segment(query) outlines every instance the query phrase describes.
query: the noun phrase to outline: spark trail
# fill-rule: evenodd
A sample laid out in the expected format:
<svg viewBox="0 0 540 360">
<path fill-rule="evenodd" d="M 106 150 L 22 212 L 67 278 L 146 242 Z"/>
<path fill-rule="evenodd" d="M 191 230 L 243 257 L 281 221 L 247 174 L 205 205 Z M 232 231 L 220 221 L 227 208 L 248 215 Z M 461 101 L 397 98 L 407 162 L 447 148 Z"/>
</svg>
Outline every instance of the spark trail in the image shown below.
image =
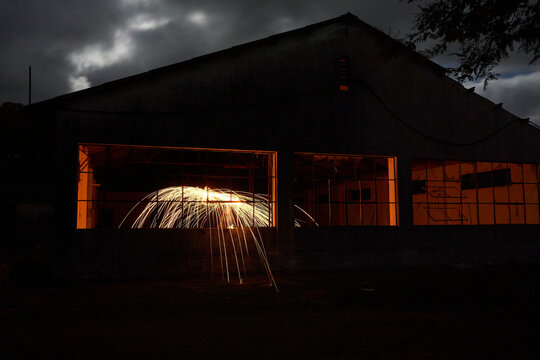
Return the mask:
<svg viewBox="0 0 540 360">
<path fill-rule="evenodd" d="M 146 196 L 133 207 L 124 218 L 119 227 L 125 222 L 129 215 L 143 204 L 144 206 L 131 226 L 133 228 L 209 228 L 211 268 L 213 273 L 213 250 L 212 233 L 214 228 L 217 234 L 222 276 L 230 283 L 231 273 L 230 267 L 236 268 L 239 283 L 243 283 L 246 273 L 245 258 L 250 256 L 249 243 L 256 249 L 258 256 L 271 284 L 279 291 L 272 273 L 260 231 L 259 227 L 269 227 L 273 222 L 272 204 L 268 200 L 267 196 L 258 194 L 222 189 L 215 189 L 186 186 L 163 188 Z M 309 214 L 299 207 L 295 207 L 316 224 Z M 295 226 L 300 227 L 300 221 L 295 218 Z"/>
</svg>

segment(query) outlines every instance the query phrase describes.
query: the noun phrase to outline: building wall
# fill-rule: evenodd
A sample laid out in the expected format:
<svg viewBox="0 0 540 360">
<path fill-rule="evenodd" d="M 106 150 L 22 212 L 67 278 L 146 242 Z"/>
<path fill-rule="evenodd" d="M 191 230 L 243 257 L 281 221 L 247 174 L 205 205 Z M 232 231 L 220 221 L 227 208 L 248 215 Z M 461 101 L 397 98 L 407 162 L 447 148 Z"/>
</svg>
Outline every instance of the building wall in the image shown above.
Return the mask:
<svg viewBox="0 0 540 360">
<path fill-rule="evenodd" d="M 437 159 L 524 162 L 538 162 L 540 158 L 540 133 L 516 117 L 444 76 L 441 69 L 418 56 L 407 52 L 372 28 L 346 18 L 341 21 L 209 55 L 63 97 L 42 105 L 43 109 L 54 114 L 56 130 L 55 190 L 57 226 L 63 240 L 68 244 L 76 237 L 77 143 L 100 143 L 278 151 L 278 226 L 279 262 L 284 267 L 310 268 L 338 266 L 362 267 L 369 264 L 386 266 L 533 261 L 538 261 L 538 245 L 531 240 L 537 238 L 539 226 L 453 227 L 449 230 L 412 226 L 411 163 L 413 159 Z M 292 225 L 294 152 L 397 156 L 398 172 L 399 228 L 324 228 L 295 230 Z M 339 58 L 348 60 L 347 91 L 339 91 Z"/>
<path fill-rule="evenodd" d="M 74 237 L 74 244 L 70 248 L 67 261 L 60 262 L 59 272 L 62 276 L 73 279 L 81 278 L 88 279 L 105 279 L 170 278 L 206 276 L 212 274 L 217 280 L 227 276 L 227 267 L 229 277 L 234 283 L 238 281 L 238 268 L 242 279 L 259 274 L 265 274 L 265 270 L 260 262 L 256 248 L 250 242 L 249 247 L 250 255 L 237 249 L 237 258 L 230 246 L 230 238 L 226 237 L 228 266 L 224 262 L 224 256 L 220 256 L 218 232 L 213 231 L 213 236 L 210 238 L 208 229 L 157 229 L 132 231 L 128 229 L 116 230 L 78 230 Z M 268 255 L 276 257 L 277 247 L 275 230 L 270 228 L 261 230 L 265 242 Z"/>
</svg>

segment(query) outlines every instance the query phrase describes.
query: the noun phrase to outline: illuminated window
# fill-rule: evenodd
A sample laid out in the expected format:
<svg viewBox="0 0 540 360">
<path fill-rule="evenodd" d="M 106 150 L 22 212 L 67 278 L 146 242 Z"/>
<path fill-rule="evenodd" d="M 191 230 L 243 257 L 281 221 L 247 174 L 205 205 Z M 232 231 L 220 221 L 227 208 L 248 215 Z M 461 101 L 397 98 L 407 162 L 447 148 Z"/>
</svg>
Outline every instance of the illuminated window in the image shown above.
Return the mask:
<svg viewBox="0 0 540 360">
<path fill-rule="evenodd" d="M 538 164 L 522 163 L 455 161 L 414 160 L 412 166 L 412 181 L 413 217 L 414 225 L 451 225 L 504 224 L 539 224 L 539 197 L 538 193 L 539 183 Z"/>
<path fill-rule="evenodd" d="M 306 220 L 304 226 L 348 226 L 379 225 L 394 226 L 398 225 L 396 182 L 396 157 L 342 155 L 297 153 L 295 157 L 295 205 L 299 206 L 312 216 L 314 220 Z"/>
<path fill-rule="evenodd" d="M 276 169 L 274 152 L 152 147 L 113 145 L 80 144 L 79 151 L 77 224 L 78 229 L 131 227 L 148 228 L 225 227 L 243 227 L 252 226 L 267 227 L 274 226 L 275 218 Z"/>
</svg>

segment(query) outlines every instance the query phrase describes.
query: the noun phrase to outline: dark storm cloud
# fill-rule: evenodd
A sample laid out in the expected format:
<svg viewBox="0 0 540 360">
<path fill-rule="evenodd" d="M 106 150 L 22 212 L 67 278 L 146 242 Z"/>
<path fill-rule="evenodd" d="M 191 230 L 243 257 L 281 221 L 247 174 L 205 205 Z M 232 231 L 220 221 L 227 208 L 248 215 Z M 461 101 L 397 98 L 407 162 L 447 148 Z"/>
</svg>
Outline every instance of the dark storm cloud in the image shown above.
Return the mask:
<svg viewBox="0 0 540 360">
<path fill-rule="evenodd" d="M 536 68 L 536 71 L 524 74 L 520 74 L 506 77 L 490 83 L 486 90 L 483 90 L 482 83 L 478 82 L 471 82 L 464 84 L 467 87 L 475 86 L 475 92 L 491 100 L 496 103 L 503 103 L 504 108 L 517 115 L 523 117 L 528 117 L 534 122 L 540 126 L 540 69 Z"/>
<path fill-rule="evenodd" d="M 296 28 L 351 12 L 366 22 L 394 36 L 409 31 L 417 7 L 400 0 L 363 1 L 359 0 L 276 0 L 272 1 L 250 0 L 212 1 L 188 0 L 72 0 L 68 1 L 58 0 L 10 0 L 0 2 L 0 102 L 13 101 L 27 103 L 28 66 L 33 65 L 33 100 L 37 101 L 78 89 L 127 76 Z M 520 115 L 538 118 L 538 96 L 540 86 L 531 82 L 531 78 L 515 77 L 518 73 L 540 71 L 538 67 L 527 67 L 527 55 L 514 54 L 497 69 L 506 77 L 514 78 L 492 86 L 484 95 L 495 101 L 502 102 L 511 110 L 515 107 Z M 435 59 L 444 66 L 456 63 L 450 56 Z"/>
<path fill-rule="evenodd" d="M 340 15 L 350 11 L 366 21 L 383 29 L 393 31 L 407 29 L 413 8 L 396 0 L 374 1 L 361 1 L 339 0 L 331 2 L 320 0 L 309 1 L 223 1 L 121 0 L 114 1 L 98 0 L 91 1 L 79 0 L 66 1 L 56 0 L 43 1 L 21 0 L 1 2 L 0 7 L 0 43 L 2 47 L 0 54 L 0 102 L 9 101 L 25 102 L 27 97 L 27 74 L 29 64 L 33 70 L 33 100 L 40 100 L 70 91 L 70 87 L 93 85 L 200 55 Z"/>
<path fill-rule="evenodd" d="M 59 0 L 41 1 L 26 1 L 6 1 L 0 2 L 0 65 L 0 103 L 7 100 L 23 102 L 27 96 L 27 67 L 32 64 L 35 80 L 33 89 L 36 98 L 45 98 L 68 90 L 64 80 L 70 67 L 66 59 L 67 54 L 74 48 L 81 44 L 106 35 L 120 18 L 115 6 L 109 1 L 100 0 L 89 2 L 83 0 L 63 1 Z"/>
<path fill-rule="evenodd" d="M 270 2 L 256 1 L 206 1 L 201 5 L 200 1 L 164 1 L 148 2 L 146 7 L 139 7 L 138 11 L 149 15 L 157 19 L 169 19 L 167 25 L 151 31 L 138 31 L 131 34 L 136 46 L 134 57 L 120 65 L 93 71 L 88 77 L 94 85 L 117 77 L 150 69 L 190 58 L 320 21 L 349 12 L 366 14 L 365 20 L 385 30 L 398 31 L 406 31 L 412 15 L 412 8 L 396 0 L 388 0 L 379 2 L 337 1 L 330 3 L 326 1 L 274 1 Z M 136 14 L 132 10 L 127 18 Z"/>
</svg>

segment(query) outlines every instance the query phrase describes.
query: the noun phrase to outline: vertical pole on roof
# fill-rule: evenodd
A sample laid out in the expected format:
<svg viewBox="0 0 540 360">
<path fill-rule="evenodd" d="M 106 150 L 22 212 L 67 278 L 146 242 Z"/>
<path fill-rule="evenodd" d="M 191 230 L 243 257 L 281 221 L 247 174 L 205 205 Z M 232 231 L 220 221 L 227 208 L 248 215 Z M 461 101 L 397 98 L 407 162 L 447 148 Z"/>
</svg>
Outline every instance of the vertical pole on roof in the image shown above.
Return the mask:
<svg viewBox="0 0 540 360">
<path fill-rule="evenodd" d="M 28 101 L 29 106 L 31 103 L 31 79 L 32 75 L 31 66 L 29 66 L 28 80 L 29 82 Z"/>
</svg>

